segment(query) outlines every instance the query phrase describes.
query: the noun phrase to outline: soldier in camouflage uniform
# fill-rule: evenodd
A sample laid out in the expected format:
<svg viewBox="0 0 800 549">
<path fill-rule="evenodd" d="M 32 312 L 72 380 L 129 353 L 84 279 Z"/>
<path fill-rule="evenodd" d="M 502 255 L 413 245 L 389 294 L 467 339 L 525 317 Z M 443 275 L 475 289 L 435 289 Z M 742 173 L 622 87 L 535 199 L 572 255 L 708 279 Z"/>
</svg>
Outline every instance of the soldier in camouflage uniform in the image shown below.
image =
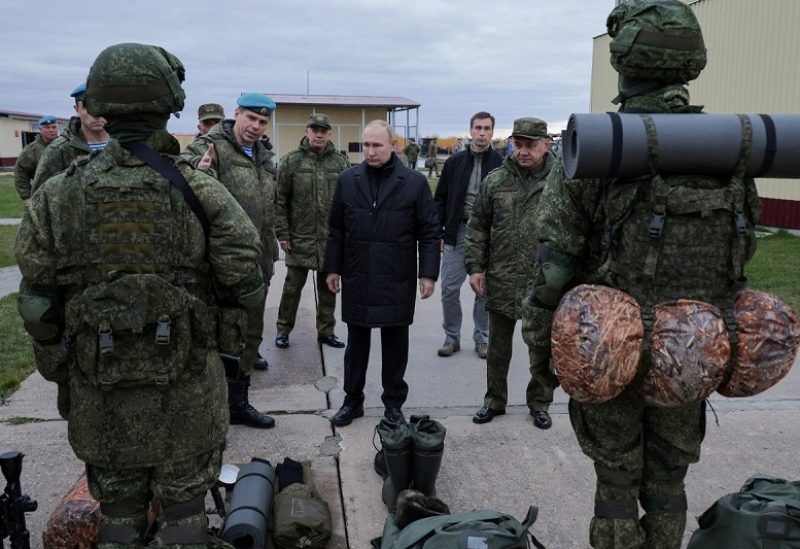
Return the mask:
<svg viewBox="0 0 800 549">
<path fill-rule="evenodd" d="M 505 413 L 507 398 L 507 376 L 512 353 L 512 343 L 516 321 L 522 317 L 521 306 L 532 279 L 532 262 L 527 259 L 527 251 L 534 248 L 538 240 L 532 223 L 545 181 L 555 159 L 548 149 L 547 124 L 534 116 L 515 120 L 512 136 L 516 143 L 514 154 L 504 160 L 502 165 L 488 174 L 480 187 L 467 227 L 465 242 L 465 262 L 472 289 L 479 295 L 485 295 L 490 324 L 487 361 L 487 389 L 483 406 L 473 417 L 474 423 L 485 423 Z M 531 378 L 526 391 L 526 401 L 536 426 L 545 430 L 553 424 L 548 412 L 557 382 L 549 366 L 549 346 L 528 346 Z"/>
<path fill-rule="evenodd" d="M 289 344 L 289 335 L 293 329 L 303 287 L 308 277 L 309 269 L 316 272 L 317 316 L 316 321 L 318 342 L 337 348 L 342 348 L 346 345 L 334 335 L 335 294 L 330 292 L 325 281 L 325 274 L 321 272 L 328 230 L 328 217 L 338 175 L 350 166 L 347 159 L 336 150 L 330 139 L 332 130 L 329 118 L 325 114 L 317 113 L 309 117 L 306 129 L 306 136 L 302 138 L 299 148 L 289 153 L 281 159 L 277 183 L 275 232 L 280 245 L 286 254 L 287 272 L 278 313 L 276 344 L 279 348 L 287 348 Z"/>
<path fill-rule="evenodd" d="M 641 305 L 644 325 L 652 325 L 652 306 L 679 298 L 694 299 L 715 305 L 730 319 L 734 296 L 744 283 L 744 263 L 753 255 L 755 244 L 753 229 L 761 207 L 753 181 L 738 172 L 722 178 L 657 174 L 629 180 L 567 179 L 560 156 L 547 181 L 535 225 L 541 242 L 537 254 L 537 272 L 525 319 L 540 325 L 551 314 L 564 290 L 579 282 L 599 283 L 625 291 Z M 570 418 L 580 446 L 594 462 L 597 478 L 594 515 L 590 528 L 590 543 L 594 548 L 679 549 L 685 527 L 687 504 L 684 481 L 689 465 L 698 461 L 705 430 L 705 405 L 703 400 L 672 408 L 645 406 L 640 388 L 641 374 L 648 367 L 649 349 L 645 346 L 637 377 L 619 396 L 596 405 L 569 400 Z M 686 83 L 697 77 L 707 61 L 701 31 L 691 8 L 677 0 L 632 0 L 613 9 L 608 19 L 613 65 L 620 74 L 620 111 L 639 113 L 696 113 L 702 108 L 690 105 Z M 533 328 L 526 333 L 526 340 L 546 341 L 547 335 Z"/>
<path fill-rule="evenodd" d="M 75 101 L 75 110 L 77 115 L 70 119 L 67 129 L 44 150 L 36 171 L 32 184 L 31 192 L 35 192 L 43 182 L 67 168 L 73 160 L 82 158 L 89 155 L 93 150 L 101 150 L 106 146 L 109 136 L 105 129 L 106 120 L 102 117 L 95 117 L 88 113 L 85 106 L 86 83 L 81 83 L 71 94 Z"/>
<path fill-rule="evenodd" d="M 23 276 L 18 306 L 28 332 L 32 335 L 40 374 L 59 385 L 59 411 L 68 421 L 70 443 L 77 456 L 85 462 L 90 492 L 99 502 L 103 516 L 97 541 L 100 549 L 144 548 L 148 505 L 156 489 L 163 504 L 156 517 L 155 543 L 160 547 L 200 549 L 208 545 L 204 495 L 215 484 L 221 463 L 220 446 L 228 426 L 223 367 L 216 349 L 215 311 L 225 308 L 245 314 L 244 309 L 257 306 L 266 291 L 257 267 L 260 250 L 257 232 L 237 202 L 217 180 L 178 159 L 179 143 L 165 130 L 170 114 L 184 108 L 183 67 L 178 59 L 161 48 L 139 44 L 121 44 L 109 47 L 98 56 L 89 73 L 86 106 L 92 115 L 106 117 L 112 139 L 105 150 L 78 161 L 48 181 L 33 195 L 19 230 L 15 253 Z M 181 190 L 139 158 L 148 151 L 181 175 L 189 190 Z M 197 203 L 192 207 L 186 197 L 193 193 Z"/>
<path fill-rule="evenodd" d="M 276 167 L 274 153 L 265 149 L 260 139 L 266 129 L 276 105 L 271 98 L 259 93 L 249 93 L 238 97 L 234 119 L 226 119 L 212 128 L 207 135 L 197 137 L 181 155 L 195 166 L 212 169 L 219 180 L 237 200 L 259 232 L 261 239 L 262 252 L 260 263 L 264 282 L 268 286 L 273 273 L 274 262 L 278 257 L 278 248 L 273 229 Z M 247 320 L 247 345 L 239 357 L 239 375 L 229 379 L 230 419 L 232 424 L 242 424 L 259 428 L 272 428 L 275 423 L 273 418 L 258 411 L 249 404 L 250 377 L 254 368 L 267 369 L 266 361 L 258 354 L 262 339 L 265 301 L 259 307 L 252 310 Z"/>
<path fill-rule="evenodd" d="M 420 149 L 416 142 L 414 138 L 410 138 L 408 142 L 403 149 L 402 152 L 406 157 L 408 161 L 408 165 L 411 169 L 416 171 L 417 167 L 417 163 L 419 155 Z"/>
<path fill-rule="evenodd" d="M 38 121 L 40 132 L 33 141 L 23 148 L 15 163 L 14 178 L 15 187 L 22 200 L 27 204 L 32 193 L 31 184 L 44 151 L 58 136 L 59 127 L 57 118 L 52 115 L 46 115 Z"/>
</svg>

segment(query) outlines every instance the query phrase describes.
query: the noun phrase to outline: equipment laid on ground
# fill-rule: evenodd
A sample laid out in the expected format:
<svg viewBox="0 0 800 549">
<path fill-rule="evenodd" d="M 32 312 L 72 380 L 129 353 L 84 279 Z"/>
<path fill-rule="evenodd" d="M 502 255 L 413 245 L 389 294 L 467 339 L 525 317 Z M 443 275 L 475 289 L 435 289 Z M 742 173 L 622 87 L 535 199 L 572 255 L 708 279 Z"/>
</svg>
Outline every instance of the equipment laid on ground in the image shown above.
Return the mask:
<svg viewBox="0 0 800 549">
<path fill-rule="evenodd" d="M 273 538 L 276 547 L 280 549 L 325 549 L 332 535 L 332 519 L 329 505 L 322 500 L 314 485 L 309 463 L 301 463 L 286 457 L 276 468 L 279 490 L 274 499 L 273 512 L 274 521 Z"/>
<path fill-rule="evenodd" d="M 800 481 L 789 481 L 765 475 L 757 475 L 749 478 L 739 491 L 722 497 L 697 518 L 699 529 L 694 532 L 686 549 L 704 549 L 710 547 L 734 547 L 738 549 L 787 549 L 800 547 Z"/>
<path fill-rule="evenodd" d="M 28 496 L 22 494 L 20 479 L 24 454 L 18 451 L 11 451 L 0 454 L 0 469 L 7 482 L 4 492 L 0 496 L 0 549 L 3 547 L 3 540 L 8 536 L 11 549 L 30 549 L 30 535 L 25 522 L 25 513 L 36 511 L 38 504 Z"/>
<path fill-rule="evenodd" d="M 800 115 L 679 114 L 659 114 L 606 113 L 602 114 L 571 114 L 562 142 L 565 173 L 570 178 L 628 178 L 648 175 L 652 173 L 669 174 L 718 176 L 734 172 L 744 149 L 743 143 L 749 144 L 746 175 L 751 177 L 800 178 Z"/>
<path fill-rule="evenodd" d="M 230 505 L 220 537 L 224 541 L 242 549 L 249 548 L 264 548 L 269 535 L 269 518 L 272 506 L 274 487 L 276 480 L 275 472 L 269 461 L 257 458 L 253 458 L 251 462 L 241 467 L 231 497 Z"/>
<path fill-rule="evenodd" d="M 100 504 L 90 495 L 86 476 L 84 472 L 59 502 L 49 517 L 47 525 L 42 534 L 42 540 L 43 546 L 49 549 L 88 549 L 92 548 L 100 527 L 101 517 Z"/>
</svg>

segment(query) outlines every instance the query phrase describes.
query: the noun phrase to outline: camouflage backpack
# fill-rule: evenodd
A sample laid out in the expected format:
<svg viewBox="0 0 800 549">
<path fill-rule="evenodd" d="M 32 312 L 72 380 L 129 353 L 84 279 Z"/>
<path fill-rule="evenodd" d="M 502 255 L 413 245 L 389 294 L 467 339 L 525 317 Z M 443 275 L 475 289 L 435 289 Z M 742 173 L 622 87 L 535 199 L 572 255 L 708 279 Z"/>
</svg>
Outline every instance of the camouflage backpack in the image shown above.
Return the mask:
<svg viewBox="0 0 800 549">
<path fill-rule="evenodd" d="M 644 309 L 669 299 L 683 298 L 701 300 L 723 308 L 732 306 L 734 296 L 743 284 L 745 263 L 755 252 L 754 222 L 758 218 L 760 205 L 754 185 L 743 177 L 745 159 L 749 156 L 751 128 L 745 116 L 742 121 L 745 136 L 738 166 L 733 175 L 725 179 L 690 175 L 660 175 L 657 171 L 657 138 L 652 120 L 648 115 L 643 115 L 647 132 L 652 168 L 652 175 L 631 179 L 615 180 L 605 187 L 604 212 L 605 226 L 601 241 L 604 258 L 600 272 L 603 283 L 631 294 Z"/>
<path fill-rule="evenodd" d="M 607 20 L 607 28 L 611 39 L 611 65 L 623 77 L 666 82 L 685 83 L 696 78 L 706 65 L 706 52 L 700 27 L 691 8 L 679 0 L 630 0 L 613 8 Z"/>
</svg>

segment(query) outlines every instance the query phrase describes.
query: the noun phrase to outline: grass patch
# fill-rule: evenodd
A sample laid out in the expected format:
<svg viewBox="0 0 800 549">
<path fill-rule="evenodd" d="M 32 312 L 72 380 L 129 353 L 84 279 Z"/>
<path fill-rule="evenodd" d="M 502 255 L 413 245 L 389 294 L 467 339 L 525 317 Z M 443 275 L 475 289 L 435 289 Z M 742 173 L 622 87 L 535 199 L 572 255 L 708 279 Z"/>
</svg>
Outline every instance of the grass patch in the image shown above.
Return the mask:
<svg viewBox="0 0 800 549">
<path fill-rule="evenodd" d="M 11 294 L 0 299 L 0 349 L 0 403 L 4 402 L 7 396 L 17 389 L 20 383 L 30 375 L 35 369 L 32 347 L 30 337 L 25 331 L 17 309 L 16 300 L 17 294 Z"/>
<path fill-rule="evenodd" d="M 24 205 L 17 192 L 13 182 L 13 173 L 0 173 L 0 218 L 22 218 L 24 210 Z"/>
<path fill-rule="evenodd" d="M 10 425 L 21 425 L 29 423 L 36 423 L 46 421 L 41 418 L 13 416 L 6 420 L 6 423 Z"/>
<path fill-rule="evenodd" d="M 796 312 L 800 312 L 800 286 L 797 282 L 798 278 L 798 265 L 800 265 L 800 238 L 785 231 L 780 231 L 774 234 L 757 239 L 757 250 L 752 260 L 746 265 L 745 272 L 748 279 L 748 286 L 753 289 L 771 293 L 776 295 L 793 308 Z"/>
<path fill-rule="evenodd" d="M 14 254 L 14 247 L 16 235 L 19 227 L 18 225 L 0 225 L 0 268 L 15 265 L 17 264 Z"/>
</svg>

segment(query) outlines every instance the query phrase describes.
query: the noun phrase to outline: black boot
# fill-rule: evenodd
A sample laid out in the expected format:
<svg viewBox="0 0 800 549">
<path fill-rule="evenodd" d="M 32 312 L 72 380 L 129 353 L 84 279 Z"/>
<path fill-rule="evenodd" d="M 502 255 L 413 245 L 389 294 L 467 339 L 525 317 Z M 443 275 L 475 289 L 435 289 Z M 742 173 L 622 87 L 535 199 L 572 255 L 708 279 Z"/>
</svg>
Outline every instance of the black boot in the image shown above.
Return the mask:
<svg viewBox="0 0 800 549">
<path fill-rule="evenodd" d="M 442 424 L 425 416 L 411 416 L 411 430 L 414 444 L 413 463 L 413 484 L 414 490 L 421 492 L 426 496 L 432 497 L 436 496 L 435 484 L 442 462 L 446 429 Z"/>
<path fill-rule="evenodd" d="M 381 440 L 389 483 L 384 485 L 383 498 L 389 512 L 394 513 L 396 506 L 396 499 L 398 494 L 409 487 L 412 481 L 413 449 L 410 429 L 406 423 L 391 423 L 384 419 L 378 426 L 377 430 Z"/>
<path fill-rule="evenodd" d="M 242 376 L 235 380 L 228 379 L 228 400 L 230 416 L 230 425 L 239 424 L 259 428 L 272 428 L 275 424 L 275 420 L 271 417 L 256 410 L 249 402 L 248 395 L 250 383 L 250 376 Z"/>
</svg>

